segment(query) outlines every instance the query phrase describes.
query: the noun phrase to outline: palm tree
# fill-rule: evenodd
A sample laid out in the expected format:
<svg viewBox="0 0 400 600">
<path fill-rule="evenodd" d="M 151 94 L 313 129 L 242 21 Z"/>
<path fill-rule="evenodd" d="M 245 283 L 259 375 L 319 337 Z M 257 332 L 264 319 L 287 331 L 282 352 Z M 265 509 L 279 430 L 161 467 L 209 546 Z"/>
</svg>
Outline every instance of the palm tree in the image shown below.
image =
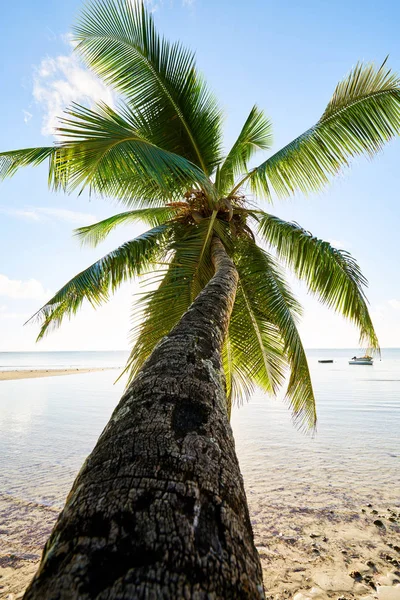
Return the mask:
<svg viewBox="0 0 400 600">
<path fill-rule="evenodd" d="M 313 127 L 252 169 L 248 167 L 256 152 L 271 149 L 272 125 L 260 109 L 253 107 L 232 148 L 225 154 L 222 147 L 222 112 L 196 68 L 193 55 L 179 44 L 170 44 L 156 34 L 151 13 L 129 0 L 103 0 L 86 6 L 74 30 L 79 55 L 119 96 L 117 110 L 103 104 L 90 109 L 75 104 L 61 121 L 55 145 L 0 153 L 0 175 L 11 176 L 21 167 L 49 161 L 49 185 L 70 193 L 87 188 L 94 193 L 116 198 L 130 210 L 76 231 L 82 241 L 96 246 L 118 225 L 143 221 L 150 229 L 111 252 L 70 280 L 34 316 L 42 321 L 39 338 L 77 312 L 86 299 L 95 307 L 106 301 L 121 283 L 144 274 L 150 287 L 137 304 L 133 348 L 128 362 L 129 386 L 75 482 L 43 554 L 41 565 L 24 598 L 263 598 L 262 571 L 254 544 L 248 510 L 229 420 L 232 403 L 250 395 L 256 386 L 273 395 L 288 379 L 286 397 L 297 425 L 309 429 L 316 424 L 315 400 L 307 360 L 296 325 L 302 310 L 285 281 L 282 267 L 289 267 L 319 300 L 353 322 L 359 328 L 361 345 L 379 349 L 364 292 L 366 282 L 354 258 L 293 223 L 286 222 L 256 207 L 250 195 L 267 200 L 318 191 L 357 155 L 373 155 L 400 131 L 400 80 L 384 64 L 378 68 L 371 64 L 358 64 L 337 87 L 322 116 Z"/>
</svg>

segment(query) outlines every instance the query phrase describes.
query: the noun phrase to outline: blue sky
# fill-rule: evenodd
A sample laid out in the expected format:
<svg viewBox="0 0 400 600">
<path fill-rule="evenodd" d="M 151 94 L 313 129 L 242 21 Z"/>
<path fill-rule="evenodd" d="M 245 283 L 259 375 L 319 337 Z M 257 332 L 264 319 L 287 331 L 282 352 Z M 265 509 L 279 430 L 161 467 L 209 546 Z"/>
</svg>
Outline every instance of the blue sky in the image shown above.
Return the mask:
<svg viewBox="0 0 400 600">
<path fill-rule="evenodd" d="M 179 39 L 196 51 L 198 63 L 226 112 L 226 146 L 232 143 L 254 102 L 264 108 L 274 123 L 275 149 L 288 142 L 318 120 L 338 82 L 358 60 L 382 61 L 388 53 L 390 66 L 400 73 L 400 45 L 398 41 L 399 5 L 395 1 L 299 2 L 289 0 L 284 3 L 256 0 L 246 2 L 199 0 L 152 2 L 158 28 L 170 39 Z M 14 178 L 0 184 L 0 350 L 124 349 L 128 347 L 129 317 L 136 286 L 125 286 L 108 306 L 97 311 L 88 307 L 74 320 L 36 346 L 34 342 L 38 327 L 21 325 L 54 292 L 73 275 L 117 245 L 141 231 L 138 227 L 123 228 L 97 249 L 81 248 L 72 235 L 72 229 L 122 210 L 111 201 L 49 193 L 47 186 L 47 173 L 44 167 L 19 172 Z M 0 150 L 51 144 L 54 118 L 72 99 L 84 102 L 90 98 L 110 100 L 110 91 L 88 74 L 73 56 L 68 34 L 81 5 L 81 1 L 22 0 L 8 3 L 2 9 L 0 44 L 3 67 L 0 101 Z M 268 208 L 271 212 L 289 220 L 295 220 L 316 235 L 350 251 L 357 259 L 369 281 L 368 299 L 382 346 L 400 347 L 400 284 L 398 261 L 398 246 L 400 170 L 400 142 L 396 140 L 371 162 L 361 158 L 324 193 L 306 198 L 300 196 Z M 296 286 L 296 292 L 306 308 L 301 330 L 306 347 L 357 347 L 357 332 L 340 318 L 329 313 L 308 296 L 303 286 Z"/>
</svg>

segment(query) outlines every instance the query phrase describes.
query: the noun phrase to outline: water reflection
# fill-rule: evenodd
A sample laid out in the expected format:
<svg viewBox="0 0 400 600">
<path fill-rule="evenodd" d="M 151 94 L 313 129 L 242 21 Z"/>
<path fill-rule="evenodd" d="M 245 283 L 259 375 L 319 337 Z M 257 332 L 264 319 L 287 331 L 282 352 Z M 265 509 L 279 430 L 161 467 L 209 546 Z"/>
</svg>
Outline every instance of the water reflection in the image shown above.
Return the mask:
<svg viewBox="0 0 400 600">
<path fill-rule="evenodd" d="M 400 352 L 394 357 L 370 367 L 349 367 L 345 356 L 338 355 L 333 365 L 319 365 L 315 356 L 311 356 L 310 363 L 318 404 L 318 431 L 315 437 L 306 436 L 293 427 L 290 414 L 283 402 L 258 395 L 249 403 L 234 409 L 232 421 L 241 468 L 249 491 L 274 497 L 278 489 L 282 500 L 286 490 L 297 490 L 298 495 L 320 492 L 322 500 L 327 495 L 366 494 L 376 492 L 398 495 L 399 484 L 400 376 Z M 0 382 L 0 490 L 23 499 L 61 506 L 74 477 L 102 431 L 123 391 L 123 383 L 114 385 L 115 372 L 98 372 L 73 376 Z"/>
</svg>

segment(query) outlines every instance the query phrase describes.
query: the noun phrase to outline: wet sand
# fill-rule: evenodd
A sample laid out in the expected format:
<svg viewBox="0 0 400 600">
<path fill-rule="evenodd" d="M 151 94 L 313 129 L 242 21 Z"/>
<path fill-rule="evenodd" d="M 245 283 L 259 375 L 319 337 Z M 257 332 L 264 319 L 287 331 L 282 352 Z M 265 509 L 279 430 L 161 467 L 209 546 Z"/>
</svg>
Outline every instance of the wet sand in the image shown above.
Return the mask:
<svg viewBox="0 0 400 600">
<path fill-rule="evenodd" d="M 78 374 L 93 372 L 104 371 L 118 368 L 116 367 L 107 367 L 105 368 L 92 368 L 58 369 L 45 369 L 23 370 L 18 370 L 0 371 L 0 381 L 5 380 L 15 380 L 37 378 L 58 376 Z"/>
<path fill-rule="evenodd" d="M 351 503 L 346 503 L 334 510 L 313 503 L 307 508 L 307 502 L 287 505 L 284 493 L 281 504 L 269 505 L 268 500 L 249 491 L 249 506 L 253 524 L 256 544 L 261 558 L 267 600 L 281 600 L 292 598 L 296 600 L 356 599 L 369 600 L 400 600 L 400 506 L 387 506 L 385 502 L 356 507 Z M 36 570 L 43 546 L 58 515 L 58 509 L 24 501 L 0 494 L 0 599 L 16 600 L 22 597 L 25 589 Z M 373 523 L 379 520 L 382 526 Z"/>
</svg>

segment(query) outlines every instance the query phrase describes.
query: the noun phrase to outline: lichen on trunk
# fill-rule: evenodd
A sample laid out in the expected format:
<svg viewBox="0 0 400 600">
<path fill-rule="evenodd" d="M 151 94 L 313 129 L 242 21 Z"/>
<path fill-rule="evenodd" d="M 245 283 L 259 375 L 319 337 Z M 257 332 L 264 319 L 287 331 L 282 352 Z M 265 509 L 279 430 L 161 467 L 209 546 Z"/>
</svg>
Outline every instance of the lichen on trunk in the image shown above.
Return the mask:
<svg viewBox="0 0 400 600">
<path fill-rule="evenodd" d="M 75 481 L 64 508 L 46 545 L 38 572 L 26 592 L 24 600 L 105 599 L 264 599 L 260 561 L 255 547 L 242 478 L 235 452 L 233 436 L 227 415 L 224 377 L 221 360 L 221 350 L 235 297 L 238 276 L 234 265 L 219 239 L 214 237 L 211 250 L 216 273 L 177 325 L 158 345 L 124 395 Z"/>
</svg>

